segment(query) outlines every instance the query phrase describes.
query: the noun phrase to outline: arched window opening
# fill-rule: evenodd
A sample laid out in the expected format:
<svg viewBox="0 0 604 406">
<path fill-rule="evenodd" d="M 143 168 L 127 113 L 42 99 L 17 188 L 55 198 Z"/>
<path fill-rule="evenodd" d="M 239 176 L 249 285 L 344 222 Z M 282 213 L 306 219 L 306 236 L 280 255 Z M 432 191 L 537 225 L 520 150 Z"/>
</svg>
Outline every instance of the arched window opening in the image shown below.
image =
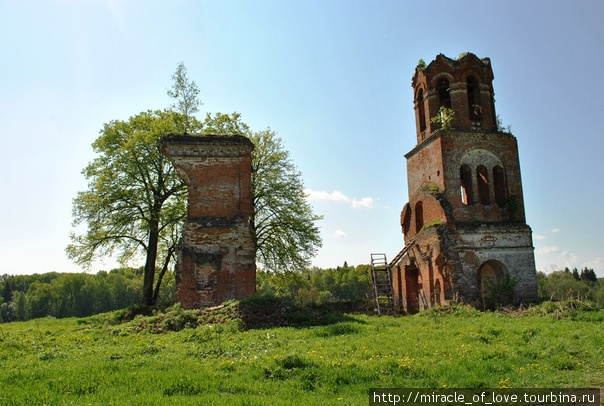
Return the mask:
<svg viewBox="0 0 604 406">
<path fill-rule="evenodd" d="M 467 78 L 467 90 L 468 106 L 470 114 L 470 119 L 473 121 L 478 121 L 482 119 L 482 111 L 480 101 L 480 90 L 479 85 L 476 79 L 472 76 Z"/>
<path fill-rule="evenodd" d="M 461 185 L 460 190 L 462 203 L 465 205 L 473 204 L 474 202 L 473 192 L 472 177 L 472 172 L 470 166 L 463 164 L 460 169 L 460 183 Z"/>
<path fill-rule="evenodd" d="M 505 205 L 507 199 L 505 179 L 503 168 L 499 166 L 495 166 L 493 169 L 493 181 L 494 185 L 495 199 L 498 205 L 502 207 Z"/>
<path fill-rule="evenodd" d="M 477 178 L 478 194 L 479 202 L 484 205 L 490 205 L 490 198 L 489 183 L 488 172 L 484 165 L 480 165 L 477 169 Z"/>
<path fill-rule="evenodd" d="M 409 204 L 410 203 L 406 203 L 401 214 L 401 224 L 402 230 L 404 235 L 407 235 L 409 231 L 411 223 L 411 208 Z"/>
<path fill-rule="evenodd" d="M 443 79 L 438 82 L 438 87 L 437 87 L 439 98 L 439 107 L 451 108 L 451 102 L 449 85 L 449 81 L 447 79 Z"/>
<path fill-rule="evenodd" d="M 420 233 L 419 232 L 422 228 L 424 224 L 423 213 L 423 205 L 421 201 L 420 201 L 416 203 L 415 208 L 416 231 L 416 233 Z"/>
<path fill-rule="evenodd" d="M 425 110 L 423 93 L 423 89 L 420 89 L 418 95 L 417 99 L 419 115 L 419 124 L 420 132 L 422 132 L 426 130 Z"/>
</svg>

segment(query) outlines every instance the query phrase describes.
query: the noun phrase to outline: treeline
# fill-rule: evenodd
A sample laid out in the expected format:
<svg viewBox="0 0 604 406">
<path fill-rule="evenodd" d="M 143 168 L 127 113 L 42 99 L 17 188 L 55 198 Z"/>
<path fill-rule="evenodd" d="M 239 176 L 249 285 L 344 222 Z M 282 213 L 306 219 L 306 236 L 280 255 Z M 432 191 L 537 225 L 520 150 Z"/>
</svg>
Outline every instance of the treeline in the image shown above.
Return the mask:
<svg viewBox="0 0 604 406">
<path fill-rule="evenodd" d="M 59 317 L 82 317 L 104 312 L 121 309 L 140 304 L 142 300 L 143 268 L 120 268 L 109 271 L 101 271 L 96 274 L 78 273 L 51 273 L 28 275 L 6 275 L 0 276 L 0 322 L 6 322 L 18 320 L 27 320 L 35 318 L 48 316 Z M 173 296 L 174 280 L 173 275 L 167 275 L 160 297 L 162 304 L 173 304 Z"/>
<path fill-rule="evenodd" d="M 120 268 L 107 272 L 102 271 L 96 274 L 76 273 L 52 273 L 14 276 L 6 275 L 0 276 L 0 322 L 5 322 L 49 316 L 56 317 L 83 317 L 98 313 L 121 309 L 141 304 L 142 300 L 143 268 Z M 342 267 L 326 269 L 313 268 L 302 272 L 270 273 L 259 270 L 257 274 L 257 293 L 263 295 L 273 295 L 287 299 L 301 305 L 322 304 L 338 302 L 364 302 L 372 299 L 372 285 L 369 265 L 349 266 L 345 263 Z M 174 302 L 174 275 L 171 273 L 165 277 L 160 293 L 159 306 L 171 306 Z"/>
<path fill-rule="evenodd" d="M 604 308 L 604 278 L 598 278 L 593 269 L 585 268 L 579 272 L 575 267 L 572 271 L 567 267 L 563 270 L 546 274 L 542 272 L 538 272 L 538 295 L 541 300 L 561 301 L 568 299 L 575 299 L 594 302 L 598 308 Z"/>
<path fill-rule="evenodd" d="M 119 268 L 108 272 L 102 271 L 96 274 L 76 273 L 52 273 L 28 275 L 0 276 L 0 323 L 48 316 L 59 317 L 80 317 L 140 305 L 142 298 L 143 268 Z M 349 266 L 345 263 L 342 267 L 323 269 L 315 267 L 301 272 L 271 273 L 258 270 L 257 275 L 257 294 L 275 296 L 289 300 L 301 306 L 348 302 L 353 303 L 368 303 L 373 299 L 370 265 Z M 604 308 L 604 278 L 598 278 L 592 269 L 574 270 L 566 269 L 548 274 L 538 272 L 538 292 L 540 300 L 560 301 L 572 298 L 592 302 L 599 308 Z M 159 297 L 159 306 L 171 306 L 174 301 L 174 273 L 168 273 L 165 278 Z"/>
<path fill-rule="evenodd" d="M 300 305 L 318 305 L 337 302 L 365 302 L 373 298 L 373 291 L 370 265 L 349 266 L 346 261 L 342 267 L 323 269 L 315 267 L 299 273 L 277 273 L 257 272 L 257 293 L 261 295 L 272 295 L 288 299 Z"/>
</svg>

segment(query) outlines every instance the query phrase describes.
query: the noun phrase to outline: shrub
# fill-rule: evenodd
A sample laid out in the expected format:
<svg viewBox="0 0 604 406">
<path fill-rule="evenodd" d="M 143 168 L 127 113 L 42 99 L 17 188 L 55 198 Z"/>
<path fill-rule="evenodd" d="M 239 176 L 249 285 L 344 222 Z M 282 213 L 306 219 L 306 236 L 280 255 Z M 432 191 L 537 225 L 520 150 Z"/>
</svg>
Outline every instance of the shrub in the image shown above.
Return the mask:
<svg viewBox="0 0 604 406">
<path fill-rule="evenodd" d="M 506 275 L 502 278 L 501 278 L 495 282 L 488 280 L 486 293 L 484 299 L 484 305 L 485 309 L 493 310 L 499 307 L 509 306 L 515 304 L 515 289 L 517 284 L 517 280 L 509 275 Z"/>
</svg>

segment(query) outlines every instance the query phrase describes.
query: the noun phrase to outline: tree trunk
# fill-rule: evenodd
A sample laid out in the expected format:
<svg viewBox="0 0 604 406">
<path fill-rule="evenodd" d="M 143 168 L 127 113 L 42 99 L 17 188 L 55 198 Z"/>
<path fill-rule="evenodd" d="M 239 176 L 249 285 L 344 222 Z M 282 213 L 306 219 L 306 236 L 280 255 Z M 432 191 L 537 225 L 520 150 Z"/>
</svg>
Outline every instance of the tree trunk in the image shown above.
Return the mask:
<svg viewBox="0 0 604 406">
<path fill-rule="evenodd" d="M 155 291 L 153 295 L 153 305 L 157 305 L 161 284 L 163 280 L 163 278 L 169 266 L 169 265 L 173 251 L 173 247 L 170 247 L 163 265 L 159 275 L 158 274 L 158 279 L 155 287 Z"/>
<path fill-rule="evenodd" d="M 159 237 L 158 224 L 156 223 L 151 225 L 151 229 L 148 243 L 146 261 L 144 271 L 143 294 L 143 305 L 148 306 L 153 306 L 154 287 L 153 285 L 155 273 L 155 266 L 157 254 Z"/>
</svg>

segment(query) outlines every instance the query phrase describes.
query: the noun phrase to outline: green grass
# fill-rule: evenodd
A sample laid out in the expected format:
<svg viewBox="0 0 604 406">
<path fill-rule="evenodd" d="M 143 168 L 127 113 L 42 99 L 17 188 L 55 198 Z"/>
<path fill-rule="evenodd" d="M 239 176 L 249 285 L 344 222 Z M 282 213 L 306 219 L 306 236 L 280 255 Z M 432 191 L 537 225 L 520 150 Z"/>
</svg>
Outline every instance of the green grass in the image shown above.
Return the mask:
<svg viewBox="0 0 604 406">
<path fill-rule="evenodd" d="M 447 311 L 433 311 L 405 317 L 382 317 L 350 314 L 340 322 L 316 327 L 278 327 L 240 331 L 240 323 L 230 322 L 156 334 L 140 328 L 152 318 L 139 316 L 124 324 L 111 325 L 114 313 L 82 319 L 43 319 L 0 325 L 0 405 L 204 405 L 227 404 L 232 405 L 319 404 L 368 405 L 368 389 L 375 387 L 460 387 L 483 388 L 516 387 L 604 387 L 604 311 L 574 311 L 568 314 L 547 311 L 524 314 L 481 313 L 463 308 Z"/>
</svg>

